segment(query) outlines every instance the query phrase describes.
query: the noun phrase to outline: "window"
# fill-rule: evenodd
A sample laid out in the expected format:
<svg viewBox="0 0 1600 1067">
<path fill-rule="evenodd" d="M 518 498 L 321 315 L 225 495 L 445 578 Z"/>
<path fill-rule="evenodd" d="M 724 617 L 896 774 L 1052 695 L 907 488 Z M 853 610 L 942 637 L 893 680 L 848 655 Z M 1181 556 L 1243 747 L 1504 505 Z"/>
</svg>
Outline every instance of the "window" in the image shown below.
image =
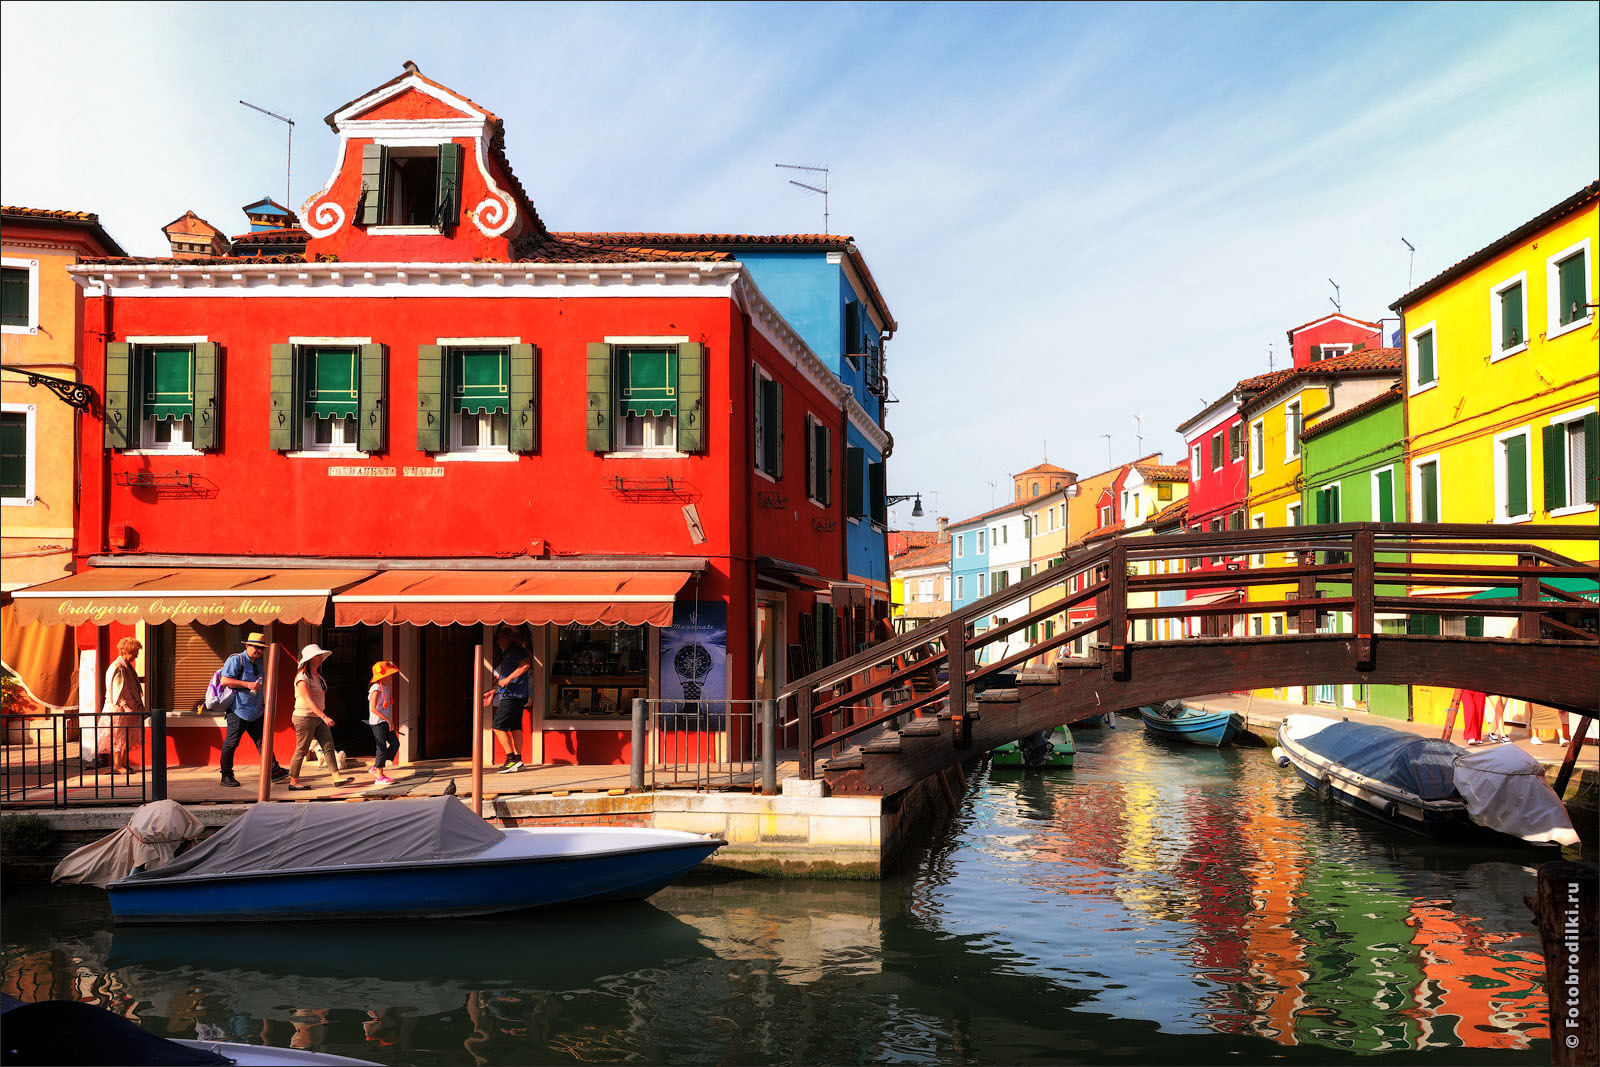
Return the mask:
<svg viewBox="0 0 1600 1067">
<path fill-rule="evenodd" d="M 301 386 L 299 397 L 303 419 L 301 431 L 303 447 L 309 450 L 354 451 L 357 445 L 357 425 L 360 402 L 360 346 L 344 346 L 307 346 L 296 350 Z"/>
<path fill-rule="evenodd" d="M 1439 491 L 1439 461 L 1437 455 L 1414 462 L 1412 483 L 1413 521 L 1435 523 L 1440 521 L 1441 509 Z"/>
<path fill-rule="evenodd" d="M 1491 346 L 1490 359 L 1494 360 L 1518 353 L 1527 348 L 1526 275 L 1525 271 L 1491 288 L 1490 300 L 1491 326 Z"/>
<path fill-rule="evenodd" d="M 1408 369 L 1409 393 L 1414 394 L 1437 385 L 1435 322 L 1431 322 L 1411 332 L 1408 338 Z"/>
<path fill-rule="evenodd" d="M 776 480 L 783 478 L 783 386 L 756 367 L 753 375 L 754 465 L 757 470 Z"/>
<path fill-rule="evenodd" d="M 1542 432 L 1545 498 L 1545 509 L 1552 514 L 1586 510 L 1597 503 L 1597 441 L 1600 437 L 1596 411 L 1591 410 L 1557 417 Z"/>
<path fill-rule="evenodd" d="M 1266 525 L 1266 518 L 1264 513 L 1256 513 L 1251 518 L 1251 529 L 1257 531 L 1264 530 Z M 1259 568 L 1265 566 L 1265 554 L 1255 554 L 1250 557 L 1250 566 Z"/>
<path fill-rule="evenodd" d="M 1394 522 L 1396 513 L 1394 490 L 1394 468 L 1390 467 L 1371 472 L 1371 484 L 1372 496 L 1371 515 L 1376 522 Z"/>
<path fill-rule="evenodd" d="M 1202 471 L 1202 446 L 1198 443 L 1192 446 L 1190 469 L 1194 478 L 1198 480 Z"/>
<path fill-rule="evenodd" d="M 1595 298 L 1591 287 L 1589 239 L 1585 239 L 1556 253 L 1547 260 L 1548 323 L 1546 337 L 1553 338 L 1592 322 Z"/>
<path fill-rule="evenodd" d="M 987 596 L 987 581 L 988 577 L 987 572 L 979 572 L 977 575 L 977 595 L 979 599 Z"/>
<path fill-rule="evenodd" d="M 215 449 L 218 441 L 219 403 L 217 393 L 219 345 L 192 338 L 148 338 L 107 345 L 104 440 L 106 448 L 187 451 Z"/>
<path fill-rule="evenodd" d="M 38 301 L 38 260 L 4 257 L 0 270 L 0 327 L 6 333 L 36 333 L 39 324 Z"/>
<path fill-rule="evenodd" d="M 978 554 L 982 554 L 986 552 L 986 531 L 981 530 L 976 533 L 976 550 Z"/>
<path fill-rule="evenodd" d="M 0 503 L 9 506 L 30 506 L 34 503 L 35 493 L 36 448 L 35 439 L 36 407 L 31 404 L 5 404 L 0 412 Z"/>
<path fill-rule="evenodd" d="M 1210 441 L 1210 464 L 1213 471 L 1220 470 L 1223 464 L 1224 435 L 1221 431 L 1212 435 Z"/>
<path fill-rule="evenodd" d="M 832 469 L 831 460 L 831 429 L 808 413 L 807 418 L 807 459 L 806 478 L 808 499 L 825 507 L 831 504 Z"/>
<path fill-rule="evenodd" d="M 955 601 L 962 601 L 965 597 L 965 575 L 958 575 L 954 577 Z"/>
<path fill-rule="evenodd" d="M 1010 583 L 1009 572 L 1005 569 L 1001 569 L 992 573 L 991 580 L 991 589 L 995 592 L 1001 591 L 1008 587 Z"/>
<path fill-rule="evenodd" d="M 486 458 L 534 451 L 537 438 L 537 408 L 535 394 L 537 349 L 514 338 L 441 338 L 439 344 L 419 346 L 417 441 L 419 451 Z M 377 428 L 364 400 L 360 421 L 362 451 L 381 451 L 384 447 Z M 368 350 L 362 351 L 362 379 L 376 376 L 381 381 L 381 366 L 368 367 Z M 381 364 L 384 357 L 382 346 L 371 346 L 373 358 Z M 365 438 L 371 424 L 374 430 L 370 448 Z M 378 396 L 382 387 L 375 382 L 371 391 Z"/>
<path fill-rule="evenodd" d="M 1313 363 L 1337 358 L 1351 353 L 1353 345 L 1347 344 L 1338 344 L 1311 345 L 1309 349 L 1309 362 Z"/>
<path fill-rule="evenodd" d="M 1244 441 L 1243 437 L 1244 427 L 1242 422 L 1236 422 L 1229 427 L 1227 432 L 1229 444 L 1229 462 L 1236 462 L 1243 458 L 1244 450 Z"/>
<path fill-rule="evenodd" d="M 1031 497 L 1037 497 L 1040 493 L 1041 490 L 1039 482 L 1033 482 L 1031 486 Z"/>
<path fill-rule="evenodd" d="M 1264 473 L 1264 420 L 1257 420 L 1250 425 L 1251 447 L 1250 474 L 1259 474 Z"/>
<path fill-rule="evenodd" d="M 953 549 L 955 558 L 964 558 L 964 534 L 956 534 L 953 539 Z"/>
<path fill-rule="evenodd" d="M 934 580 L 929 578 L 919 580 L 919 591 L 918 596 L 919 602 L 930 603 L 934 602 Z"/>
<path fill-rule="evenodd" d="M 1529 429 L 1524 427 L 1494 436 L 1495 472 L 1495 510 L 1494 521 L 1518 521 L 1528 519 L 1532 511 L 1529 490 L 1531 475 L 1531 458 L 1529 450 Z"/>
<path fill-rule="evenodd" d="M 452 142 L 434 146 L 395 147 L 373 144 L 363 147 L 362 184 L 356 219 L 364 226 L 418 228 L 442 232 L 455 224 L 459 211 L 462 147 Z"/>
<path fill-rule="evenodd" d="M 1099 507 L 1099 525 L 1102 527 L 1110 525 L 1111 521 L 1112 507 L 1109 505 Z"/>
<path fill-rule="evenodd" d="M 1302 505 L 1298 502 L 1287 504 L 1285 515 L 1285 525 L 1292 527 L 1302 525 Z"/>
<path fill-rule="evenodd" d="M 943 599 L 948 602 L 951 598 L 951 578 L 947 576 L 943 580 Z"/>
<path fill-rule="evenodd" d="M 702 344 L 667 338 L 611 338 L 605 342 L 588 344 L 586 447 L 593 452 L 698 452 L 704 449 L 704 352 Z"/>
<path fill-rule="evenodd" d="M 1300 436 L 1302 420 L 1301 403 L 1298 399 L 1285 404 L 1285 429 L 1286 441 L 1285 458 L 1286 462 L 1300 456 Z"/>
<path fill-rule="evenodd" d="M 1318 524 L 1340 523 L 1340 485 L 1331 485 L 1317 488 L 1313 492 L 1314 522 Z"/>
</svg>

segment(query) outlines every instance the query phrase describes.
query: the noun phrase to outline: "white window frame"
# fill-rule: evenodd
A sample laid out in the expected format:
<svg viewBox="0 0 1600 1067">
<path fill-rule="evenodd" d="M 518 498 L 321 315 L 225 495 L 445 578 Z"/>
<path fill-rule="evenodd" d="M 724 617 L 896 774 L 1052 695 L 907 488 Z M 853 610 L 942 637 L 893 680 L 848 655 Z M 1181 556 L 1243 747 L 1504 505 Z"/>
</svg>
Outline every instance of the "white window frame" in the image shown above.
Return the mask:
<svg viewBox="0 0 1600 1067">
<path fill-rule="evenodd" d="M 1336 343 L 1317 346 L 1320 350 L 1319 362 L 1335 359 L 1351 353 L 1354 348 L 1353 343 Z"/>
<path fill-rule="evenodd" d="M 1266 526 L 1266 517 L 1264 512 L 1258 512 L 1251 515 L 1251 530 L 1256 531 L 1264 530 Z M 1266 559 L 1265 554 L 1253 554 L 1250 558 L 1250 566 L 1257 568 L 1264 567 Z"/>
<path fill-rule="evenodd" d="M 1285 526 L 1290 527 L 1297 527 L 1302 525 L 1303 509 L 1302 503 L 1298 501 L 1287 503 L 1285 511 Z"/>
<path fill-rule="evenodd" d="M 504 445 L 482 444 L 464 447 L 461 443 L 462 422 L 467 416 L 451 411 L 447 416 L 445 429 L 446 449 L 434 455 L 435 461 L 504 461 L 519 458 L 509 449 L 509 411 L 507 415 L 507 441 Z M 438 337 L 435 342 L 443 349 L 445 356 L 445 377 L 449 379 L 452 356 L 455 351 L 474 348 L 509 348 L 522 342 L 521 336 L 513 337 Z M 660 450 L 624 449 L 618 443 L 622 431 L 620 426 L 614 429 L 613 451 L 635 456 L 645 454 L 677 455 L 675 449 Z M 485 412 L 470 416 L 480 422 L 480 442 L 484 422 L 488 421 L 492 427 L 493 415 Z M 627 343 L 624 339 L 617 343 Z"/>
<path fill-rule="evenodd" d="M 1587 416 L 1595 413 L 1597 409 L 1593 404 L 1586 407 L 1551 417 L 1549 425 L 1566 427 L 1575 422 L 1580 423 Z M 1597 505 L 1586 501 L 1582 501 L 1576 504 L 1570 504 L 1548 511 L 1548 515 L 1553 518 L 1585 513 L 1596 510 Z M 1581 497 L 1583 492 L 1582 480 L 1577 483 L 1575 495 L 1570 450 L 1563 453 L 1563 464 L 1569 501 L 1576 495 Z M 1539 468 L 1542 474 L 1543 468 L 1542 462 Z"/>
<path fill-rule="evenodd" d="M 987 571 L 980 571 L 977 575 L 977 598 L 981 599 L 987 596 L 987 586 L 988 576 Z"/>
<path fill-rule="evenodd" d="M 1215 450 L 1219 458 L 1219 462 L 1211 464 L 1210 469 L 1214 472 L 1222 470 L 1227 462 L 1226 456 L 1227 446 L 1227 431 L 1223 427 L 1209 436 L 1207 446 L 1211 448 L 1213 444 L 1220 445 Z"/>
<path fill-rule="evenodd" d="M 808 502 L 820 508 L 829 508 L 831 504 L 824 504 L 818 492 L 830 478 L 833 460 L 834 444 L 832 440 L 831 427 L 826 425 L 812 413 L 806 412 L 806 451 L 808 459 L 807 466 L 806 491 Z M 828 429 L 828 469 L 824 469 L 816 453 L 816 435 L 818 427 Z"/>
<path fill-rule="evenodd" d="M 1203 472 L 1202 455 L 1202 443 L 1196 443 L 1192 446 L 1191 459 L 1191 470 L 1196 481 L 1198 481 Z"/>
<path fill-rule="evenodd" d="M 1490 288 L 1490 344 L 1489 361 L 1494 362 L 1523 352 L 1529 347 L 1528 334 L 1532 332 L 1529 320 L 1527 273 L 1525 269 Z M 1522 319 L 1524 335 L 1517 345 L 1504 349 L 1500 348 L 1503 315 L 1501 294 L 1516 284 L 1521 286 Z M 1434 351 L 1437 359 L 1437 343 Z"/>
<path fill-rule="evenodd" d="M 1298 433 L 1294 428 L 1297 423 L 1303 427 L 1304 412 L 1301 395 L 1294 399 L 1286 402 L 1283 407 L 1285 434 L 1285 463 L 1291 462 L 1299 458 L 1301 453 Z M 1291 419 L 1291 411 L 1298 417 Z"/>
<path fill-rule="evenodd" d="M 1414 457 L 1411 463 L 1410 477 L 1411 489 L 1408 502 L 1408 512 L 1413 522 L 1426 522 L 1422 515 L 1422 492 L 1421 473 L 1422 469 L 1432 463 L 1435 469 L 1435 485 L 1438 497 L 1435 503 L 1439 522 L 1444 522 L 1442 465 L 1441 454 L 1436 452 L 1425 456 Z"/>
<path fill-rule="evenodd" d="M 359 412 L 351 428 L 351 438 L 347 441 L 342 440 L 343 428 L 333 436 L 337 439 L 331 443 L 317 443 L 315 439 L 316 424 L 327 420 L 320 420 L 304 414 L 301 421 L 300 449 L 286 454 L 290 458 L 326 458 L 331 455 L 359 455 Z M 291 336 L 287 342 L 295 348 L 294 357 L 298 362 L 300 355 L 299 348 L 342 347 L 361 347 L 372 343 L 371 337 L 297 337 Z M 297 380 L 301 377 L 301 369 L 297 366 L 296 372 Z M 304 400 L 303 396 L 297 399 L 297 403 Z"/>
<path fill-rule="evenodd" d="M 954 558 L 964 558 L 964 534 L 956 534 L 953 538 L 953 544 Z"/>
<path fill-rule="evenodd" d="M 1530 521 L 1533 514 L 1534 483 L 1533 478 L 1533 437 L 1530 424 L 1520 426 L 1493 435 L 1494 493 L 1494 523 L 1515 524 Z M 1519 436 L 1525 439 L 1524 453 L 1526 500 L 1527 511 L 1518 515 L 1505 514 L 1507 502 L 1507 485 L 1504 449 L 1505 442 Z"/>
<path fill-rule="evenodd" d="M 1440 355 L 1440 344 L 1436 320 L 1431 320 L 1408 332 L 1406 348 L 1407 395 L 1413 396 L 1437 387 L 1441 378 Z M 1428 332 L 1433 335 L 1434 378 L 1427 383 L 1417 384 L 1417 339 Z"/>
<path fill-rule="evenodd" d="M 980 555 L 985 554 L 987 550 L 987 530 L 979 530 L 976 535 L 977 539 L 976 544 L 976 553 Z"/>
<path fill-rule="evenodd" d="M 7 403 L 0 404 L 0 410 L 8 414 L 22 414 L 25 419 L 25 475 L 23 496 L 0 498 L 0 503 L 7 507 L 20 506 L 32 507 L 36 499 L 37 449 L 37 409 L 35 404 Z"/>
<path fill-rule="evenodd" d="M 1397 482 L 1395 465 L 1391 464 L 1386 467 L 1375 468 L 1369 473 L 1370 495 L 1370 522 L 1381 522 L 1380 493 L 1379 475 L 1386 471 L 1390 473 L 1391 514 L 1398 516 L 1400 512 L 1396 502 L 1393 498 Z"/>
<path fill-rule="evenodd" d="M 1546 292 L 1547 320 L 1547 340 L 1590 325 L 1594 320 L 1594 309 L 1586 307 L 1586 315 L 1564 326 L 1560 324 L 1559 264 L 1574 254 L 1581 252 L 1585 258 L 1583 274 L 1585 291 L 1584 300 L 1587 306 L 1595 303 L 1592 256 L 1590 238 L 1586 237 L 1580 241 L 1554 254 L 1547 259 L 1547 288 Z"/>
<path fill-rule="evenodd" d="M 951 602 L 951 578 L 948 576 L 943 576 L 943 601 L 947 603 Z"/>
<path fill-rule="evenodd" d="M 1250 449 L 1249 453 L 1250 475 L 1256 475 L 1263 474 L 1265 470 L 1265 432 L 1264 425 L 1265 421 L 1264 417 L 1253 421 L 1250 425 Z"/>
<path fill-rule="evenodd" d="M 965 596 L 965 575 L 956 575 L 954 578 L 954 598 L 953 603 L 964 600 Z"/>
<path fill-rule="evenodd" d="M 7 334 L 19 334 L 34 335 L 38 333 L 40 324 L 39 307 L 40 293 L 39 286 L 40 264 L 39 259 L 7 256 L 0 256 L 0 265 L 11 268 L 26 269 L 29 275 L 28 290 L 28 320 L 26 325 L 5 325 L 0 332 Z"/>
</svg>

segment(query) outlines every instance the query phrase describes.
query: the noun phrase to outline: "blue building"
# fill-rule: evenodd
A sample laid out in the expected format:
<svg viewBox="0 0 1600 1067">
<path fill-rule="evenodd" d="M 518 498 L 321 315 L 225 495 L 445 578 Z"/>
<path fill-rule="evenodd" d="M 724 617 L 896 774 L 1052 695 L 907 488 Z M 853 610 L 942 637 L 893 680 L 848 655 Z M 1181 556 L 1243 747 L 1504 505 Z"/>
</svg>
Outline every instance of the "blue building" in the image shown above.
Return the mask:
<svg viewBox="0 0 1600 1067">
<path fill-rule="evenodd" d="M 948 526 L 951 546 L 952 610 L 959 610 L 988 595 L 990 579 L 989 567 L 990 533 L 988 521 L 992 513 L 984 513 Z M 980 620 L 977 629 L 987 628 L 987 620 Z"/>
</svg>

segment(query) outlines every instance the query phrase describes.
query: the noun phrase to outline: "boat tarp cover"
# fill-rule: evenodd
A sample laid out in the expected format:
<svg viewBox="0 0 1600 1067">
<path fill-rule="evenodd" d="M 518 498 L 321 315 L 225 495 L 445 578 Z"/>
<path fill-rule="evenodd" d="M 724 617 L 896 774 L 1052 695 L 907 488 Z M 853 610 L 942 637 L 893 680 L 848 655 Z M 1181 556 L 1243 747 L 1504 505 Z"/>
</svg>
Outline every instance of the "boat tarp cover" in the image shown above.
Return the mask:
<svg viewBox="0 0 1600 1067">
<path fill-rule="evenodd" d="M 261 803 L 188 852 L 158 870 L 140 872 L 125 881 L 138 883 L 184 877 L 390 863 L 407 863 L 468 858 L 501 841 L 505 835 L 452 796 L 420 799 L 399 799 L 367 804 Z"/>
<path fill-rule="evenodd" d="M 1455 791 L 1454 763 L 1461 749 L 1440 739 L 1421 737 L 1384 726 L 1340 721 L 1297 739 L 1305 748 L 1322 757 L 1369 778 L 1404 790 L 1424 800 L 1443 800 L 1451 798 Z"/>
<path fill-rule="evenodd" d="M 1565 845 L 1577 845 L 1579 841 L 1564 805 L 1545 779 L 1542 765 L 1531 755 L 1508 743 L 1470 751 L 1460 755 L 1456 764 L 1455 783 L 1475 823 L 1535 843 L 1553 842 Z"/>
<path fill-rule="evenodd" d="M 103 888 L 129 874 L 135 866 L 142 865 L 150 871 L 169 864 L 183 842 L 199 840 L 205 829 L 205 824 L 175 801 L 168 799 L 145 804 L 135 811 L 127 826 L 76 850 L 61 861 L 52 873 L 52 882 L 92 884 Z"/>
</svg>

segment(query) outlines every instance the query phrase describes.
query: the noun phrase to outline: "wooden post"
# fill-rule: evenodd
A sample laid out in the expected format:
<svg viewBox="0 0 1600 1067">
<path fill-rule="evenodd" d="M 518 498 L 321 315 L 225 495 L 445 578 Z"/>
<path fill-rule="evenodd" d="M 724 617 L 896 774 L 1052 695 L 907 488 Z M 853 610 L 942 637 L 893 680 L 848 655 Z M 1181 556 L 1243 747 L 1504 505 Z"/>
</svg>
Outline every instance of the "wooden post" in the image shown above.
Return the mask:
<svg viewBox="0 0 1600 1067">
<path fill-rule="evenodd" d="M 1539 866 L 1537 896 L 1529 900 L 1540 935 L 1545 963 L 1552 1064 L 1575 1067 L 1600 1063 L 1600 1010 L 1596 1010 L 1600 994 L 1600 974 L 1597 970 L 1597 929 L 1599 925 L 1596 865 L 1558 860 Z"/>
<path fill-rule="evenodd" d="M 1558 797 L 1562 796 L 1572 773 L 1578 756 L 1593 721 L 1592 716 L 1581 716 L 1577 728 L 1573 732 L 1553 787 Z M 1567 716 L 1566 711 L 1557 711 L 1558 715 Z M 1571 722 L 1564 718 L 1563 722 Z"/>
<path fill-rule="evenodd" d="M 272 774 L 275 763 L 273 752 L 273 733 L 275 726 L 275 712 L 277 681 L 278 645 L 275 640 L 269 642 L 266 652 L 264 669 L 262 734 L 260 748 L 260 772 L 257 802 L 265 802 L 271 800 Z"/>
<path fill-rule="evenodd" d="M 777 701 L 770 699 L 759 701 L 761 717 L 760 723 L 762 791 L 764 795 L 774 795 L 778 792 L 777 775 Z"/>
<path fill-rule="evenodd" d="M 1353 567 L 1354 627 L 1356 666 L 1358 670 L 1369 671 L 1374 667 L 1373 652 L 1375 581 L 1374 538 L 1370 527 L 1364 527 L 1355 534 Z"/>
<path fill-rule="evenodd" d="M 802 780 L 812 780 L 814 776 L 813 725 L 812 721 L 813 691 L 807 686 L 801 688 L 795 695 L 797 712 L 798 738 L 800 747 L 798 773 Z"/>
<path fill-rule="evenodd" d="M 1109 561 L 1109 587 L 1107 593 L 1107 610 L 1110 647 L 1110 664 L 1113 676 L 1120 681 L 1128 677 L 1127 652 L 1127 569 L 1126 548 L 1120 541 L 1112 546 Z"/>
<path fill-rule="evenodd" d="M 1303 605 L 1298 609 L 1297 620 L 1297 632 L 1303 635 L 1317 633 L 1317 612 L 1315 607 L 1316 593 L 1316 579 L 1310 575 L 1298 578 L 1296 598 Z"/>
<path fill-rule="evenodd" d="M 168 791 L 166 750 L 166 711 L 155 708 L 150 698 L 151 685 L 147 674 L 142 683 L 145 709 L 149 709 L 150 721 L 150 745 L 145 754 L 145 758 L 150 788 L 150 801 L 166 800 Z"/>
<path fill-rule="evenodd" d="M 1524 640 L 1539 640 L 1542 636 L 1542 612 L 1535 610 L 1521 612 L 1516 636 Z M 1539 577 L 1537 573 L 1525 573 L 1520 576 L 1518 599 L 1524 602 L 1539 602 L 1541 598 L 1539 587 Z M 1518 557 L 1518 568 L 1535 568 L 1538 564 L 1537 557 L 1522 555 Z"/>
<path fill-rule="evenodd" d="M 472 744 L 472 769 L 471 784 L 473 812 L 481 817 L 483 808 L 483 682 L 484 645 L 480 642 L 474 646 L 473 659 L 471 705 L 473 709 Z"/>
<path fill-rule="evenodd" d="M 945 643 L 946 647 L 948 683 L 947 698 L 951 715 L 953 736 L 957 745 L 961 744 L 962 732 L 967 722 L 967 710 L 969 697 L 968 674 L 968 646 L 965 630 L 965 623 L 960 616 L 952 616 L 948 622 Z"/>
</svg>

